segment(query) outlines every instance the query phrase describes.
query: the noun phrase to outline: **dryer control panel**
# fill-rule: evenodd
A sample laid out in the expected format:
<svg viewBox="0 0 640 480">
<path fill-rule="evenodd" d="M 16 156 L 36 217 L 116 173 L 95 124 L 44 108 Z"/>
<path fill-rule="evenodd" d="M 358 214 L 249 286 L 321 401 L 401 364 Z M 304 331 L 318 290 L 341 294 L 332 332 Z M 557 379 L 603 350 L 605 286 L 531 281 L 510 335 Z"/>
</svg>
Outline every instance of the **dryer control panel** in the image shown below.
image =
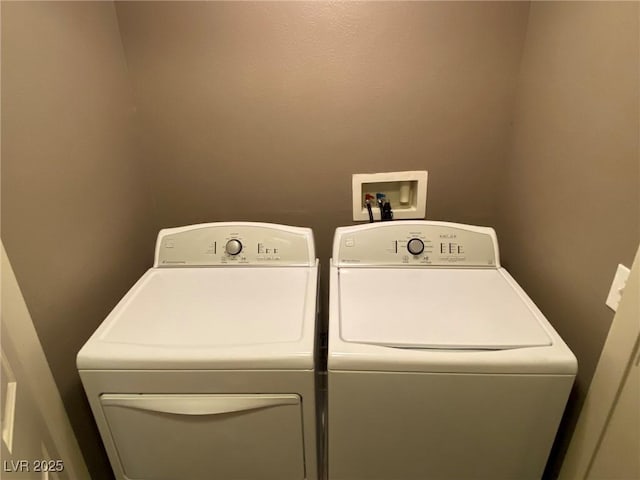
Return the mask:
<svg viewBox="0 0 640 480">
<path fill-rule="evenodd" d="M 215 223 L 201 224 L 161 230 L 157 238 L 154 263 L 154 267 L 217 266 L 241 265 L 248 266 L 314 266 L 316 261 L 312 229 L 265 223 L 245 222 L 221 222 Z"/>
<path fill-rule="evenodd" d="M 497 240 L 495 232 L 492 228 L 445 222 L 425 221 L 400 221 L 396 222 L 386 222 L 338 228 L 335 233 L 333 249 L 333 261 L 336 266 L 369 267 L 375 266 L 418 267 L 472 267 L 495 268 L 500 266 Z"/>
</svg>

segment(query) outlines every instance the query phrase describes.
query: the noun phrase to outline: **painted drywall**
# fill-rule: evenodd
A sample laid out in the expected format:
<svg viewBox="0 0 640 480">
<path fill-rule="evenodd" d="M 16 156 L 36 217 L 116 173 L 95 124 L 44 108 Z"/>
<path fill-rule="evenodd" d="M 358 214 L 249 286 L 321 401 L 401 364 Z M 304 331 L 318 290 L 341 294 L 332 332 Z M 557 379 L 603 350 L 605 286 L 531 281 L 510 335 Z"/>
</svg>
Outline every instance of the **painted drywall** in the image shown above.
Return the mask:
<svg viewBox="0 0 640 480">
<path fill-rule="evenodd" d="M 350 185 L 351 173 L 422 169 L 430 170 L 427 218 L 498 226 L 504 262 L 529 291 L 581 359 L 578 393 L 586 387 L 612 315 L 602 305 L 617 262 L 629 263 L 638 239 L 637 4 L 533 4 L 528 26 L 528 2 L 392 2 L 386 3 L 254 2 L 118 2 L 114 10 L 112 3 L 2 3 L 2 236 L 94 479 L 108 477 L 109 470 L 75 373 L 74 354 L 124 292 L 150 263 L 157 227 L 220 220 L 260 220 L 311 226 L 315 229 L 319 255 L 326 266 L 334 226 L 351 224 Z"/>
<path fill-rule="evenodd" d="M 577 356 L 579 363 L 579 374 L 549 471 L 555 472 L 574 425 L 613 317 L 605 302 L 618 262 L 630 266 L 640 238 L 640 170 L 639 133 L 640 99 L 639 4 L 635 2 L 532 2 L 517 94 L 512 146 L 501 185 L 499 235 L 501 239 L 503 262 L 543 311 Z"/>
<path fill-rule="evenodd" d="M 146 194 L 134 144 L 132 124 L 133 103 L 113 4 L 108 2 L 2 2 L 2 112 L 1 228 L 3 240 L 53 374 L 94 480 L 112 477 L 75 368 L 75 354 L 117 301 L 151 262 L 153 246 L 152 207 L 150 194 Z"/>
<path fill-rule="evenodd" d="M 156 195 L 160 224 L 167 226 L 218 220 L 259 220 L 314 227 L 319 255 L 326 267 L 335 226 L 351 224 L 351 174 L 356 173 L 423 169 L 429 171 L 427 218 L 483 224 L 495 224 L 497 180 L 506 158 L 515 85 L 528 12 L 528 3 L 388 2 L 116 2 L 123 43 L 137 101 L 144 161 Z"/>
</svg>

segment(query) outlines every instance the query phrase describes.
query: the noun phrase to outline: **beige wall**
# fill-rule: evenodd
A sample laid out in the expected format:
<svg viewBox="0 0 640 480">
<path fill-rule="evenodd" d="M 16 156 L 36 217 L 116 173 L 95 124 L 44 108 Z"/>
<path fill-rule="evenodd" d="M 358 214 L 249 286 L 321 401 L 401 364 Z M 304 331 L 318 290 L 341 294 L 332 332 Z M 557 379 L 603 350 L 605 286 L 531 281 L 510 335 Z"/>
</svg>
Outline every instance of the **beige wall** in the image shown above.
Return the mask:
<svg viewBox="0 0 640 480">
<path fill-rule="evenodd" d="M 315 231 L 320 257 L 328 259 L 334 227 L 351 223 L 351 173 L 423 169 L 430 171 L 428 217 L 483 224 L 495 224 L 497 178 L 506 158 L 514 89 L 528 11 L 528 3 L 488 3 L 390 2 L 386 3 L 296 2 L 117 2 L 117 10 L 127 60 L 136 95 L 147 167 L 156 197 L 161 224 L 166 226 L 213 220 L 260 220 L 311 226 Z"/>
<path fill-rule="evenodd" d="M 638 243 L 638 4 L 532 3 L 530 19 L 528 2 L 422 3 L 182 2 L 60 3 L 2 3 L 2 237 L 94 478 L 108 477 L 104 457 L 74 368 L 75 353 L 114 304 L 150 262 L 157 227 L 220 220 L 259 220 L 312 226 L 325 267 L 334 227 L 351 223 L 350 180 L 352 173 L 414 169 L 430 170 L 427 218 L 498 226 L 504 261 L 579 356 L 580 377 L 568 423 L 569 427 L 590 378 L 612 316 L 603 303 L 617 262 L 629 263 Z"/>
<path fill-rule="evenodd" d="M 564 450 L 588 387 L 613 315 L 604 303 L 618 262 L 630 266 L 640 238 L 639 65 L 639 6 L 638 2 L 622 3 L 533 2 L 531 7 L 517 96 L 512 147 L 501 187 L 499 235 L 505 264 L 532 297 L 573 350 L 579 360 L 579 374 L 556 454 Z"/>
<path fill-rule="evenodd" d="M 104 2 L 54 3 L 2 2 L 2 168 L 1 175 L 2 237 L 51 368 L 94 479 L 109 478 L 109 471 L 75 367 L 75 356 L 80 347 L 126 290 L 152 261 L 153 233 L 149 219 L 151 207 L 132 143 L 132 124 L 133 104 L 113 4 Z"/>
<path fill-rule="evenodd" d="M 528 8 L 527 3 L 212 3 L 118 2 L 116 20 L 112 3 L 2 3 L 2 234 L 46 353 L 94 478 L 108 476 L 104 457 L 74 368 L 75 353 L 123 293 L 151 261 L 153 234 L 158 227 L 219 220 L 261 220 L 312 226 L 325 265 L 334 227 L 351 223 L 350 184 L 351 173 L 426 168 L 430 173 L 428 217 L 483 224 L 495 223 L 497 177 L 506 158 L 515 85 Z M 122 38 L 127 64 L 122 57 Z"/>
</svg>

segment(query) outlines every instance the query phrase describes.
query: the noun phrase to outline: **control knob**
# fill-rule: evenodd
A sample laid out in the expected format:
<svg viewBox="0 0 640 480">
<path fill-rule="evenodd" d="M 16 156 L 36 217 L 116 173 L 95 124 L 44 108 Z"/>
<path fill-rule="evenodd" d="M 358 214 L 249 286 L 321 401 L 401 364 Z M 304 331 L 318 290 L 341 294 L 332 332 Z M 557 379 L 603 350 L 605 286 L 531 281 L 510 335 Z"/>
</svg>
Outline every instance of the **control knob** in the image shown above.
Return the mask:
<svg viewBox="0 0 640 480">
<path fill-rule="evenodd" d="M 418 238 L 413 238 L 407 242 L 407 250 L 413 255 L 420 255 L 424 250 L 424 244 L 422 240 Z"/>
<path fill-rule="evenodd" d="M 243 246 L 239 239 L 231 239 L 226 243 L 225 248 L 226 253 L 230 255 L 234 256 L 238 254 L 242 251 Z"/>
</svg>

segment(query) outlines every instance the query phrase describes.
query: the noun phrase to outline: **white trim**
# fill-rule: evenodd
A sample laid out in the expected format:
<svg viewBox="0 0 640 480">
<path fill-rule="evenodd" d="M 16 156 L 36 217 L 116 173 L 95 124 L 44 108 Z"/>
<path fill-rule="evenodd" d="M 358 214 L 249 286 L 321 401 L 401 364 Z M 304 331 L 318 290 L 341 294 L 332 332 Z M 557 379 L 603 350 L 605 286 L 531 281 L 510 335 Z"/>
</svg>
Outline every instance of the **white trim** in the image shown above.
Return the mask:
<svg viewBox="0 0 640 480">
<path fill-rule="evenodd" d="M 2 419 L 2 439 L 10 453 L 12 452 L 14 427 L 15 427 L 15 416 L 17 392 L 17 382 L 15 376 L 7 358 L 3 348 L 0 355 L 3 372 L 7 377 L 7 381 L 6 394 L 4 400 L 4 409 Z"/>
<path fill-rule="evenodd" d="M 1 317 L 4 332 L 9 335 L 13 344 L 20 346 L 21 362 L 29 374 L 22 382 L 35 394 L 35 400 L 44 420 L 47 429 L 64 465 L 65 471 L 69 478 L 78 479 L 90 477 L 57 387 L 54 380 L 28 310 L 3 245 L 2 244 L 1 259 L 2 287 Z"/>
<path fill-rule="evenodd" d="M 639 303 L 640 281 L 640 248 L 636 255 L 626 287 L 606 340 L 570 444 L 559 476 L 559 480 L 569 480 L 586 478 L 592 465 L 624 381 L 631 365 L 635 358 L 635 348 L 640 335 L 640 324 L 638 320 L 640 313 Z M 638 427 L 630 425 L 629 429 Z"/>
</svg>

